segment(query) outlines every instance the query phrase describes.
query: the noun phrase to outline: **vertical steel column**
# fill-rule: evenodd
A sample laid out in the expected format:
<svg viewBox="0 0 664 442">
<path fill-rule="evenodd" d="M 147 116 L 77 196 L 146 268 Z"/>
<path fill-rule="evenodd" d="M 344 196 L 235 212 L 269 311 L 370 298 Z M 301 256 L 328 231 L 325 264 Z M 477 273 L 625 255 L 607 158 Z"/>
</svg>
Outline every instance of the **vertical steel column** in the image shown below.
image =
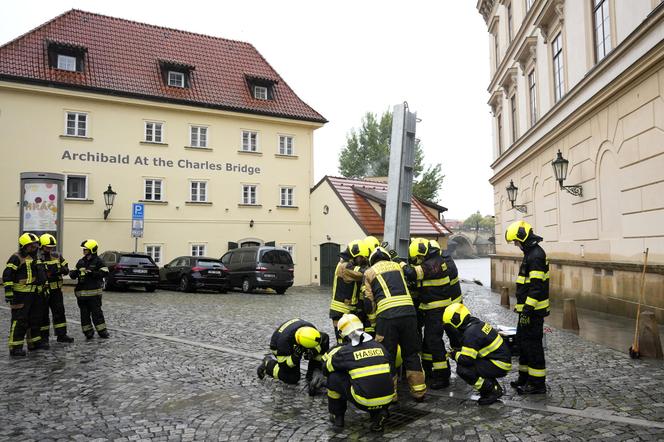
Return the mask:
<svg viewBox="0 0 664 442">
<path fill-rule="evenodd" d="M 416 113 L 410 113 L 406 102 L 398 105 L 394 106 L 390 152 L 388 183 L 384 224 L 384 238 L 398 253 L 400 257 L 407 257 L 410 238 L 410 221 L 413 175 L 416 124 L 417 120 Z"/>
</svg>

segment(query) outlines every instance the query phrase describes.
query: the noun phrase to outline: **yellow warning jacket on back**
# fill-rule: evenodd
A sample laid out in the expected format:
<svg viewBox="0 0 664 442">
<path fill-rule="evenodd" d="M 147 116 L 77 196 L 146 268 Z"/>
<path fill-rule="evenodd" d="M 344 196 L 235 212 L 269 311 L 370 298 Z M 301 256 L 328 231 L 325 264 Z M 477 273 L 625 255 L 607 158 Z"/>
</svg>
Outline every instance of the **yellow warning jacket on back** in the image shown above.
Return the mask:
<svg viewBox="0 0 664 442">
<path fill-rule="evenodd" d="M 396 262 L 386 260 L 377 262 L 366 271 L 364 277 L 365 296 L 373 305 L 373 312 L 375 312 L 377 317 L 382 317 L 388 319 L 407 316 L 416 316 L 416 312 L 413 301 L 409 292 L 400 264 Z"/>
<path fill-rule="evenodd" d="M 484 359 L 490 361 L 499 368 L 508 371 L 511 369 L 511 354 L 507 345 L 499 334 L 491 325 L 480 320 L 474 317 L 469 317 L 466 324 L 464 324 L 460 330 L 461 334 L 461 350 L 456 352 L 455 358 L 459 365 L 474 365 L 477 359 Z"/>
</svg>

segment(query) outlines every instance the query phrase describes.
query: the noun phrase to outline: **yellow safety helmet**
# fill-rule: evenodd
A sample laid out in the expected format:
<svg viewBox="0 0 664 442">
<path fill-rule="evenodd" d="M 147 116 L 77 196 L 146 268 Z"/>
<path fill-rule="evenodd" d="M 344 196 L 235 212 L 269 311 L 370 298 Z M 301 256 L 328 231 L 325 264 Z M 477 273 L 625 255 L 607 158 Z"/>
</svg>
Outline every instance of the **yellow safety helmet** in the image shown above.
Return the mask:
<svg viewBox="0 0 664 442">
<path fill-rule="evenodd" d="M 308 348 L 315 348 L 321 341 L 321 337 L 320 333 L 315 327 L 305 326 L 298 329 L 295 334 L 295 339 L 297 343 L 303 347 Z"/>
<path fill-rule="evenodd" d="M 354 314 L 344 314 L 338 322 L 337 327 L 340 332 L 341 336 L 344 338 L 354 331 L 359 330 L 363 330 L 364 328 L 362 321 Z"/>
<path fill-rule="evenodd" d="M 369 257 L 369 249 L 366 243 L 362 240 L 355 240 L 348 243 L 347 249 L 350 256 L 354 258 L 360 256 L 367 258 Z"/>
<path fill-rule="evenodd" d="M 421 258 L 425 257 L 428 253 L 429 249 L 429 241 L 423 238 L 413 238 L 409 246 L 409 257 L 414 260 L 421 257 Z"/>
<path fill-rule="evenodd" d="M 436 249 L 434 250 L 438 250 L 440 253 L 441 249 L 440 244 L 435 240 L 429 240 L 429 247 L 430 251 Z"/>
<path fill-rule="evenodd" d="M 369 258 L 369 261 L 371 265 L 373 265 L 377 262 L 383 260 L 391 260 L 391 258 L 389 254 L 384 248 L 379 246 L 375 248 L 375 249 L 371 254 Z"/>
<path fill-rule="evenodd" d="M 88 250 L 92 253 L 97 253 L 98 249 L 98 243 L 93 239 L 90 239 L 86 240 L 81 243 L 81 247 Z"/>
<path fill-rule="evenodd" d="M 48 247 L 55 247 L 57 244 L 56 238 L 53 235 L 46 233 L 42 235 L 41 235 L 39 239 L 41 246 Z"/>
<path fill-rule="evenodd" d="M 370 254 L 375 248 L 380 246 L 380 243 L 378 239 L 374 236 L 367 236 L 364 240 L 364 241 L 369 249 Z"/>
<path fill-rule="evenodd" d="M 443 315 L 443 323 L 446 325 L 451 325 L 455 328 L 458 328 L 470 314 L 470 313 L 466 306 L 460 303 L 454 303 L 445 308 Z"/>
<path fill-rule="evenodd" d="M 18 243 L 20 247 L 24 247 L 30 244 L 39 243 L 39 237 L 32 233 L 27 232 L 27 233 L 22 234 L 18 239 Z"/>
<path fill-rule="evenodd" d="M 532 232 L 532 226 L 528 223 L 521 220 L 513 223 L 509 226 L 505 234 L 505 238 L 507 242 L 518 241 L 522 243 L 529 237 Z"/>
</svg>

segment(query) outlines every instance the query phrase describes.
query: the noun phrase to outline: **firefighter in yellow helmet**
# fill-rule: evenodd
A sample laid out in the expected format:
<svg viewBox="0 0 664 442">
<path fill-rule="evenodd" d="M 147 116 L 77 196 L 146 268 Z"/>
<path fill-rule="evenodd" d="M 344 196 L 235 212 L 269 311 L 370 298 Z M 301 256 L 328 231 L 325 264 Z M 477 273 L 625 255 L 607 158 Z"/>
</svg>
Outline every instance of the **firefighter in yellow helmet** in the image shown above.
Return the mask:
<svg viewBox="0 0 664 442">
<path fill-rule="evenodd" d="M 437 241 L 432 241 L 422 238 L 414 238 L 409 247 L 409 259 L 412 264 L 405 266 L 403 270 L 407 280 L 416 285 L 419 300 L 418 311 L 424 330 L 422 359 L 427 375 L 431 375 L 429 386 L 433 389 L 441 389 L 449 386 L 450 372 L 443 336 L 445 331 L 442 322 L 442 316 L 447 306 L 455 302 L 460 302 L 461 298 L 456 271 L 452 275 L 438 245 Z M 454 335 L 447 335 L 451 343 L 455 343 Z"/>
<path fill-rule="evenodd" d="M 343 344 L 332 348 L 324 357 L 327 380 L 328 407 L 331 421 L 336 428 L 344 427 L 344 417 L 347 407 L 347 402 L 353 403 L 358 409 L 369 412 L 371 420 L 371 431 L 382 431 L 387 414 L 387 410 L 394 397 L 394 386 L 388 357 L 384 347 L 363 330 L 363 322 L 354 314 L 344 314 L 338 323 L 340 333 L 344 340 Z"/>
<path fill-rule="evenodd" d="M 543 239 L 534 233 L 531 225 L 524 221 L 516 221 L 509 226 L 505 234 L 505 238 L 508 243 L 512 242 L 522 251 L 524 255 L 516 281 L 516 295 L 517 301 L 515 309 L 519 314 L 517 327 L 516 342 L 520 350 L 519 363 L 519 375 L 517 380 L 510 383 L 521 394 L 546 394 L 546 376 L 545 355 L 542 342 L 544 317 L 549 314 L 549 266 L 545 252 L 539 244 Z"/>
<path fill-rule="evenodd" d="M 318 331 L 312 323 L 298 318 L 294 318 L 280 325 L 272 335 L 270 343 L 271 354 L 266 356 L 257 368 L 258 379 L 263 379 L 266 374 L 287 384 L 298 384 L 300 377 L 300 362 L 303 357 L 308 360 L 307 376 L 306 378 L 309 395 L 314 396 L 323 385 L 324 381 L 322 369 L 322 358 L 329 348 L 329 337 L 326 333 Z"/>
<path fill-rule="evenodd" d="M 360 303 L 360 292 L 363 273 L 367 266 L 369 253 L 369 250 L 365 242 L 361 240 L 354 240 L 349 243 L 346 249 L 339 255 L 340 259 L 335 270 L 334 280 L 332 290 L 332 299 L 330 305 L 329 316 L 332 320 L 338 344 L 342 342 L 342 337 L 338 334 L 337 323 L 343 314 L 350 313 L 356 313 L 358 309 L 362 310 Z"/>
<path fill-rule="evenodd" d="M 18 357 L 27 355 L 22 346 L 26 343 L 26 336 L 29 332 L 28 348 L 34 351 L 42 348 L 40 329 L 40 316 L 35 313 L 35 303 L 39 301 L 39 290 L 46 281 L 46 274 L 38 259 L 39 238 L 31 233 L 23 233 L 18 240 L 19 250 L 10 256 L 3 271 L 2 277 L 6 302 L 10 304 L 11 316 L 10 330 L 8 342 L 10 356 Z"/>
<path fill-rule="evenodd" d="M 376 341 L 384 345 L 388 353 L 396 391 L 397 376 L 395 364 L 397 348 L 400 344 L 403 362 L 412 397 L 417 401 L 423 400 L 426 390 L 425 378 L 419 354 L 421 350 L 421 339 L 418 332 L 417 321 L 417 314 L 401 268 L 400 264 L 391 260 L 389 252 L 382 247 L 377 247 L 371 255 L 369 261 L 371 266 L 365 273 L 364 283 L 366 296 L 373 306 L 373 310 L 376 314 Z"/>
<path fill-rule="evenodd" d="M 82 330 L 87 339 L 92 339 L 96 330 L 100 338 L 105 339 L 110 338 L 102 309 L 102 292 L 103 280 L 108 276 L 108 269 L 103 261 L 98 256 L 98 243 L 92 239 L 87 239 L 80 244 L 83 251 L 83 257 L 77 262 L 75 270 L 70 271 L 70 277 L 73 279 L 78 279 L 75 289 L 75 293 L 80 311 L 81 315 L 81 322 Z"/>
<path fill-rule="evenodd" d="M 446 308 L 442 319 L 445 327 L 451 329 L 451 333 L 458 332 L 461 341 L 460 348 L 453 349 L 450 354 L 457 362 L 456 372 L 458 376 L 479 391 L 480 397 L 478 401 L 478 405 L 488 405 L 497 401 L 503 394 L 502 388 L 496 379 L 507 375 L 511 368 L 511 355 L 507 344 L 492 326 L 470 315 L 469 311 L 463 304 L 455 303 Z"/>
<path fill-rule="evenodd" d="M 63 282 L 63 275 L 69 275 L 68 263 L 59 253 L 55 251 L 57 244 L 56 238 L 52 235 L 47 233 L 40 236 L 41 251 L 40 258 L 46 270 L 48 290 L 48 296 L 45 297 L 46 304 L 43 310 L 43 317 L 41 325 L 41 335 L 43 342 L 48 342 L 50 333 L 50 320 L 49 309 L 53 317 L 53 328 L 58 342 L 65 343 L 71 343 L 75 339 L 67 335 L 67 327 L 64 303 L 62 290 Z"/>
<path fill-rule="evenodd" d="M 377 247 L 379 247 L 381 243 L 379 241 L 375 236 L 367 236 L 364 240 L 365 244 L 367 245 L 369 249 L 369 253 L 373 252 L 376 248 Z"/>
</svg>

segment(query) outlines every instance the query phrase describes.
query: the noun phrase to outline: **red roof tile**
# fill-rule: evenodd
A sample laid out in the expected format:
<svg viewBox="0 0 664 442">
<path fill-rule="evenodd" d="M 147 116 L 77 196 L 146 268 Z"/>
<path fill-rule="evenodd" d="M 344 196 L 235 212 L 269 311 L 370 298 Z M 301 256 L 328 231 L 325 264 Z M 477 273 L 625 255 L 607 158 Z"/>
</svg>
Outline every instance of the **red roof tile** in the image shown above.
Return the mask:
<svg viewBox="0 0 664 442">
<path fill-rule="evenodd" d="M 33 30 L 0 47 L 0 79 L 13 81 L 38 83 L 177 103 L 325 123 L 325 118 L 301 100 L 255 48 L 251 44 L 135 22 L 77 10 L 70 10 Z M 50 41 L 87 49 L 83 73 L 69 72 L 49 67 L 46 47 Z M 190 87 L 182 88 L 165 86 L 158 63 L 165 61 L 193 67 Z M 247 78 L 267 80 L 273 82 L 274 100 L 260 100 L 252 98 Z"/>
<path fill-rule="evenodd" d="M 356 179 L 326 176 L 320 182 L 327 180 L 332 188 L 367 235 L 383 235 L 384 225 L 381 214 L 377 212 L 369 202 L 369 196 L 373 195 L 378 196 L 382 195 L 384 201 L 388 187 L 386 183 Z M 410 231 L 411 235 L 442 236 L 447 233 L 446 229 L 426 208 L 423 203 L 413 197 L 411 208 Z"/>
</svg>

